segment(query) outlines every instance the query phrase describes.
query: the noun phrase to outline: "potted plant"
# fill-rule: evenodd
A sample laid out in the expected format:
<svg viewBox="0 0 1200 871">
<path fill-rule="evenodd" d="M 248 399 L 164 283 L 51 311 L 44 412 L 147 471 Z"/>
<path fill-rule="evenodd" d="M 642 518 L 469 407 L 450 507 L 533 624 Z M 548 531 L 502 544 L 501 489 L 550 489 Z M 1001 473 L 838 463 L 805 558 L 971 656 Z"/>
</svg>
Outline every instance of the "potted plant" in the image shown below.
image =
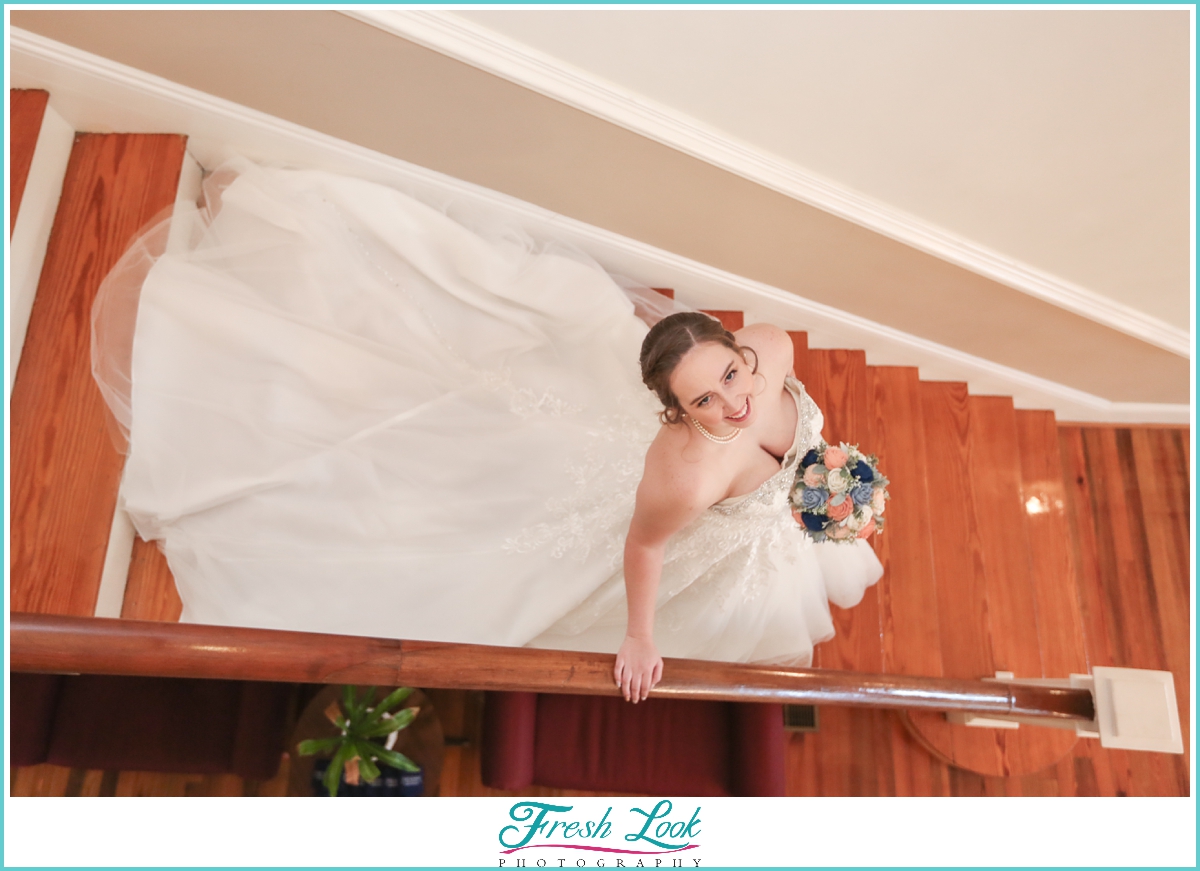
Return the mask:
<svg viewBox="0 0 1200 871">
<path fill-rule="evenodd" d="M 334 700 L 325 711 L 325 715 L 341 733 L 337 736 L 305 740 L 299 743 L 298 752 L 303 755 L 327 754 L 331 756 L 322 781 L 331 796 L 337 796 L 341 781 L 351 786 L 357 786 L 362 780 L 373 784 L 381 775 L 380 764 L 405 772 L 419 772 L 420 768 L 406 756 L 392 749 L 399 731 L 410 725 L 419 712 L 419 708 L 411 707 L 392 713 L 413 691 L 407 687 L 396 689 L 377 705 L 371 706 L 377 689 L 371 686 L 361 698 L 355 686 L 344 686 L 341 706 Z"/>
</svg>

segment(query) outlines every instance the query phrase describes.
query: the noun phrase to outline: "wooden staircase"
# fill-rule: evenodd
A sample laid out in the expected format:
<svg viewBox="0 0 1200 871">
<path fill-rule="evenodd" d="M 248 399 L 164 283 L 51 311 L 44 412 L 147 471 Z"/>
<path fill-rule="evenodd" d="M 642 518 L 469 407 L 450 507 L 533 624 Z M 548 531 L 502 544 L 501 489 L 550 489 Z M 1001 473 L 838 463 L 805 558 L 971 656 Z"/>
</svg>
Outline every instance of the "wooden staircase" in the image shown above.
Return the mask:
<svg viewBox="0 0 1200 871">
<path fill-rule="evenodd" d="M 856 443 L 877 455 L 891 482 L 887 532 L 874 540 L 886 574 L 854 610 L 833 609 L 838 637 L 818 647 L 814 666 L 830 669 L 975 679 L 1008 670 L 1018 678 L 1063 677 L 1099 664 L 1172 670 L 1186 736 L 1189 728 L 1189 434 L 1186 428 L 1057 424 L 1052 412 L 1016 410 L 1008 397 L 970 396 L 964 383 L 920 381 L 915 367 L 869 366 L 862 350 L 809 349 L 805 333 L 793 333 L 797 374 L 825 415 L 827 441 Z M 113 449 L 103 404 L 90 372 L 90 310 L 99 283 L 143 224 L 175 199 L 187 142 L 177 135 L 80 134 L 76 138 L 12 394 L 11 610 L 89 617 L 95 612 L 123 460 Z M 1187 795 L 1189 757 L 1105 750 L 1069 731 L 1030 727 L 1000 731 L 952 725 L 941 714 L 822 708 L 819 732 L 790 736 L 789 795 L 1010 794 Z M 177 622 L 181 605 L 158 547 L 139 540 L 132 547 L 121 617 Z M 44 97 L 13 91 L 12 209 L 15 221 L 41 115 Z M 742 327 L 742 312 L 714 312 L 731 330 Z M 461 729 L 469 728 L 471 705 L 460 701 Z M 471 791 L 470 775 L 461 776 L 457 788 Z"/>
</svg>

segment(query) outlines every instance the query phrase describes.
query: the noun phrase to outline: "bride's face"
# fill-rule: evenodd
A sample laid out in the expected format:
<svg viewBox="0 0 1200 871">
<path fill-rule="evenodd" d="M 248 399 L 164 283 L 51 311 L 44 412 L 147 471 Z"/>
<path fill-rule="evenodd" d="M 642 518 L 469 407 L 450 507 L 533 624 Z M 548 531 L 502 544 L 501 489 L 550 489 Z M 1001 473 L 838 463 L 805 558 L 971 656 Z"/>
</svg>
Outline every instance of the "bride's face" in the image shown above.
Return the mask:
<svg viewBox="0 0 1200 871">
<path fill-rule="evenodd" d="M 685 414 L 694 418 L 709 431 L 718 435 L 730 433 L 732 428 L 747 428 L 755 419 L 757 398 L 753 396 L 754 380 L 751 367 L 735 352 L 719 344 L 709 342 L 695 346 L 685 354 L 670 377 L 670 386 Z"/>
</svg>

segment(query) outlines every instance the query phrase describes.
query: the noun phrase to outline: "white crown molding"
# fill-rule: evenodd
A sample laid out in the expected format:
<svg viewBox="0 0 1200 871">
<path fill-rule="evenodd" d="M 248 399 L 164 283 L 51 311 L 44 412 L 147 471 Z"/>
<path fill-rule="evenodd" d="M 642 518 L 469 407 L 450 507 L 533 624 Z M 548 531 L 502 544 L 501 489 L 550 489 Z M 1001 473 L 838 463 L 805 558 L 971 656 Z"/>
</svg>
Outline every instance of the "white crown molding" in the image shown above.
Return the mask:
<svg viewBox="0 0 1200 871">
<path fill-rule="evenodd" d="M 918 366 L 922 378 L 965 381 L 974 394 L 1012 395 L 1016 407 L 1052 409 L 1063 420 L 1114 423 L 1190 424 L 1191 405 L 1116 402 L 954 349 L 558 214 L 510 196 L 394 158 L 13 27 L 9 43 L 12 85 L 50 89 L 60 113 L 76 129 L 182 133 L 189 137 L 188 150 L 203 166 L 212 167 L 233 154 L 356 175 L 392 185 L 432 204 L 461 203 L 516 223 L 539 239 L 564 241 L 586 252 L 606 268 L 652 286 L 676 286 L 681 301 L 699 308 L 736 308 L 745 310 L 748 322 L 769 321 L 788 329 L 807 330 L 810 346 L 864 348 L 869 364 Z"/>
<path fill-rule="evenodd" d="M 340 10 L 343 14 L 446 55 L 608 121 L 773 190 L 1108 327 L 1184 357 L 1190 357 L 1191 333 L 1129 306 L 990 249 L 792 164 L 683 114 L 537 50 L 460 17 L 440 11 L 359 8 Z"/>
</svg>

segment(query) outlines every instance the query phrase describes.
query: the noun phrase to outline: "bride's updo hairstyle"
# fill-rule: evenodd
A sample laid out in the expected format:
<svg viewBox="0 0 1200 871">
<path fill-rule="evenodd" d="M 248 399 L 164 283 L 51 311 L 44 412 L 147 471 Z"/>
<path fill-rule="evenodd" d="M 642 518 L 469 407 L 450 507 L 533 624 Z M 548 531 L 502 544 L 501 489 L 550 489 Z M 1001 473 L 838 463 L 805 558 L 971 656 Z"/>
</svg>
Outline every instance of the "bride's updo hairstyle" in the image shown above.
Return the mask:
<svg viewBox="0 0 1200 871">
<path fill-rule="evenodd" d="M 753 375 L 757 373 L 757 355 L 752 348 L 739 345 L 732 334 L 716 319 L 700 312 L 680 312 L 662 319 L 652 327 L 644 339 L 640 354 L 642 379 L 646 386 L 657 395 L 665 408 L 658 417 L 665 424 L 680 423 L 684 414 L 681 404 L 670 388 L 669 379 L 684 356 L 696 345 L 714 343 L 724 346 L 746 360 L 745 351 L 754 355 Z"/>
</svg>

